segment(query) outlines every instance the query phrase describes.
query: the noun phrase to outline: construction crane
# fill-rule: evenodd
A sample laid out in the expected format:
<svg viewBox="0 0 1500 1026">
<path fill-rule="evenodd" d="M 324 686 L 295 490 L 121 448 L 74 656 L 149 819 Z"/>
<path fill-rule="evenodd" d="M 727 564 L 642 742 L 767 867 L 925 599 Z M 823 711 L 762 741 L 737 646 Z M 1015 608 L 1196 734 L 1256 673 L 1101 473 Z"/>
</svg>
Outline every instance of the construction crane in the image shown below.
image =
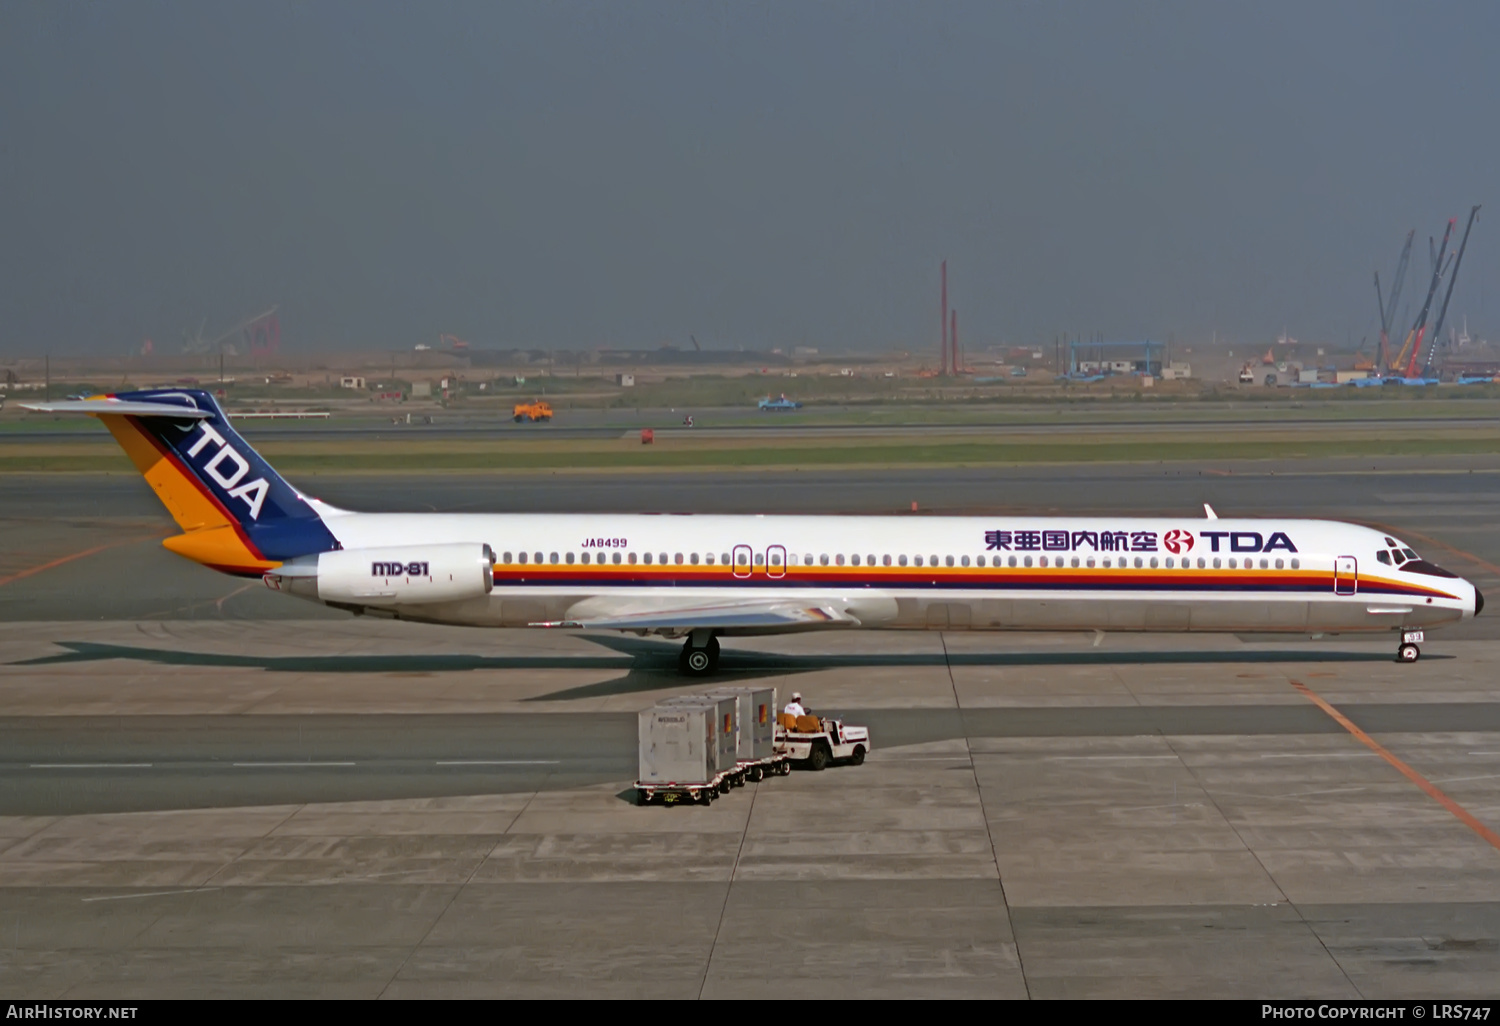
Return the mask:
<svg viewBox="0 0 1500 1026">
<path fill-rule="evenodd" d="M 1402 371 L 1404 377 L 1415 377 L 1417 354 L 1420 352 L 1432 301 L 1442 277 L 1443 263 L 1451 233 L 1456 223 L 1456 219 L 1450 219 L 1444 234 L 1441 249 L 1431 252 L 1433 269 L 1429 289 L 1418 317 L 1409 333 L 1396 362 L 1396 369 L 1406 368 Z"/>
<path fill-rule="evenodd" d="M 690 334 L 690 339 L 696 352 L 702 352 L 701 347 L 693 334 Z"/>
<path fill-rule="evenodd" d="M 1416 229 L 1412 229 L 1408 234 L 1399 257 L 1388 304 L 1382 301 L 1379 276 L 1376 270 L 1374 278 L 1378 308 L 1381 320 L 1379 367 L 1384 368 L 1389 366 L 1389 330 L 1394 318 L 1408 265 Z"/>
<path fill-rule="evenodd" d="M 1433 343 L 1426 365 L 1432 364 L 1457 277 L 1469 236 L 1480 209 L 1480 205 L 1475 205 L 1471 211 L 1461 243 L 1453 262 L 1445 294 L 1432 335 Z M 1413 360 L 1414 364 L 1417 356 L 1414 352 Z"/>
</svg>

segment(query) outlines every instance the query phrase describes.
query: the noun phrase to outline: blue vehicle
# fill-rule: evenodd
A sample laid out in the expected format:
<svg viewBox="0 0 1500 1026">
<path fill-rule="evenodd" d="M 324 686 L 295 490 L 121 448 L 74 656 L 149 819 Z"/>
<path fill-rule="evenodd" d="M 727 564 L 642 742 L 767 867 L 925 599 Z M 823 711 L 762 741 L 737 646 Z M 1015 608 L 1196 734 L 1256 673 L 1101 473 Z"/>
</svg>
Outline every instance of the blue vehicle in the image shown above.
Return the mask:
<svg viewBox="0 0 1500 1026">
<path fill-rule="evenodd" d="M 793 411 L 803 408 L 801 403 L 789 399 L 782 393 L 778 398 L 774 399 L 768 397 L 758 402 L 758 409 L 765 411 Z"/>
</svg>

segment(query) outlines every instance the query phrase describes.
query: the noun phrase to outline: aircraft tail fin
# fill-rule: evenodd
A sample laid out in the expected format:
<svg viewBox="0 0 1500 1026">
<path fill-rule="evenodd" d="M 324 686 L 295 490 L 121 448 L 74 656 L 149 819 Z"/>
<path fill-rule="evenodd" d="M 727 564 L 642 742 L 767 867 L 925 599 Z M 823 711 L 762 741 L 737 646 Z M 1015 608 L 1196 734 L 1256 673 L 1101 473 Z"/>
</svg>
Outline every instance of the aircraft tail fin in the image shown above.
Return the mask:
<svg viewBox="0 0 1500 1026">
<path fill-rule="evenodd" d="M 103 421 L 184 533 L 162 543 L 176 553 L 225 572 L 256 576 L 290 558 L 339 548 L 317 508 L 281 477 L 230 425 L 228 419 L 209 392 L 191 389 L 152 389 L 28 407 L 46 412 L 89 414 Z"/>
</svg>

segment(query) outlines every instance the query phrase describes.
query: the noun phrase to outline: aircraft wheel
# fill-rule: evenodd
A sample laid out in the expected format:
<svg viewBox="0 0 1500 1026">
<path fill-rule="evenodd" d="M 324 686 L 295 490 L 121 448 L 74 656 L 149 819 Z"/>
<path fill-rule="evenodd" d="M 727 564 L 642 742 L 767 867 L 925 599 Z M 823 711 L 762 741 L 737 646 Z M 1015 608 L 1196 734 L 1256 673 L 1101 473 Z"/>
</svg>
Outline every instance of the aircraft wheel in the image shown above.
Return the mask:
<svg viewBox="0 0 1500 1026">
<path fill-rule="evenodd" d="M 707 646 L 693 648 L 690 641 L 685 644 L 679 659 L 679 668 L 685 674 L 691 676 L 707 676 L 717 671 L 719 660 L 719 646 L 717 640 L 711 638 Z"/>
<path fill-rule="evenodd" d="M 1417 645 L 1410 643 L 1404 643 L 1398 648 L 1397 657 L 1397 662 L 1408 663 L 1415 663 L 1420 657 L 1420 650 Z"/>
</svg>

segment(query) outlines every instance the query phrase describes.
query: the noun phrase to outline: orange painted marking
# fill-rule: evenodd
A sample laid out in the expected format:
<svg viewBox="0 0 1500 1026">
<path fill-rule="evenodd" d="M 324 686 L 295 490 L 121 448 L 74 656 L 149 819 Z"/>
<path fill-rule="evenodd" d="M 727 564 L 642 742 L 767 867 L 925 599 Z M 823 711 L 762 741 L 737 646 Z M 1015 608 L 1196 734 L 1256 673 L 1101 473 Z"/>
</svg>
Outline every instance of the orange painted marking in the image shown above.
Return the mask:
<svg viewBox="0 0 1500 1026">
<path fill-rule="evenodd" d="M 25 569 L 11 575 L 0 578 L 0 586 L 6 585 L 14 581 L 30 577 L 71 562 L 94 555 L 112 548 L 144 541 L 157 536 L 147 535 L 113 542 L 91 548 L 54 559 L 50 561 Z"/>
<path fill-rule="evenodd" d="M 1426 793 L 1493 847 L 1500 851 L 1500 836 L 1490 829 L 1424 777 L 1377 742 L 1324 699 L 1298 680 L 1290 680 L 1292 685 L 1356 738 Z"/>
</svg>

